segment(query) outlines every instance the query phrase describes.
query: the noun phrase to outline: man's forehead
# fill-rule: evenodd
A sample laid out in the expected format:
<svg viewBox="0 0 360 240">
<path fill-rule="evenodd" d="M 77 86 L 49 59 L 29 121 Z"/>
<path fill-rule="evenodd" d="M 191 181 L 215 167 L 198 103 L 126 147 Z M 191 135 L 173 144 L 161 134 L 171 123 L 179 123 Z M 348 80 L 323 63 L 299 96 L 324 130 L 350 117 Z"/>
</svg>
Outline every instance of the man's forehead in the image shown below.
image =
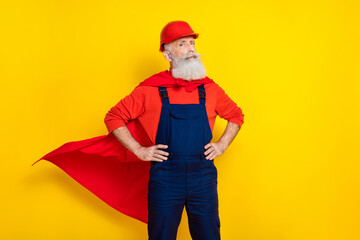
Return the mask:
<svg viewBox="0 0 360 240">
<path fill-rule="evenodd" d="M 187 36 L 179 38 L 175 40 L 174 41 L 174 42 L 178 42 L 189 41 L 195 41 L 194 37 L 192 36 Z"/>
</svg>

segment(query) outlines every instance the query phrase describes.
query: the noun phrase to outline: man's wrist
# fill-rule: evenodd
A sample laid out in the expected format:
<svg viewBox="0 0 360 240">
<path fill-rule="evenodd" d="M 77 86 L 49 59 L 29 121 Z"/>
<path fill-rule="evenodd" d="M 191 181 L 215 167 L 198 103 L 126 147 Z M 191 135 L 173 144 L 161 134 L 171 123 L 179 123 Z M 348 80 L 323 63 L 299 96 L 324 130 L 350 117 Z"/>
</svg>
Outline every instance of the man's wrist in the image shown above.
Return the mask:
<svg viewBox="0 0 360 240">
<path fill-rule="evenodd" d="M 217 142 L 219 144 L 222 151 L 224 152 L 227 148 L 229 145 L 230 144 L 225 141 L 221 139 Z"/>
</svg>

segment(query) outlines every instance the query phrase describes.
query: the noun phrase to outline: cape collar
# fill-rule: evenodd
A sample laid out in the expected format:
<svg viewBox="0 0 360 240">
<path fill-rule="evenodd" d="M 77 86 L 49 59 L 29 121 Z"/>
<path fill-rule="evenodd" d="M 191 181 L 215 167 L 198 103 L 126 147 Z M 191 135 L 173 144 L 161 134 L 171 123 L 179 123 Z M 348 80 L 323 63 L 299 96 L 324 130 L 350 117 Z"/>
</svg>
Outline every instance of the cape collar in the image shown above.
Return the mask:
<svg viewBox="0 0 360 240">
<path fill-rule="evenodd" d="M 171 68 L 170 71 L 167 70 L 156 74 L 146 79 L 142 82 L 141 81 L 140 86 L 144 86 L 165 87 L 185 87 L 186 91 L 190 92 L 194 91 L 197 87 L 203 84 L 213 83 L 215 82 L 211 79 L 207 77 L 204 78 L 199 80 L 187 81 L 179 78 L 175 79 L 171 74 Z"/>
</svg>

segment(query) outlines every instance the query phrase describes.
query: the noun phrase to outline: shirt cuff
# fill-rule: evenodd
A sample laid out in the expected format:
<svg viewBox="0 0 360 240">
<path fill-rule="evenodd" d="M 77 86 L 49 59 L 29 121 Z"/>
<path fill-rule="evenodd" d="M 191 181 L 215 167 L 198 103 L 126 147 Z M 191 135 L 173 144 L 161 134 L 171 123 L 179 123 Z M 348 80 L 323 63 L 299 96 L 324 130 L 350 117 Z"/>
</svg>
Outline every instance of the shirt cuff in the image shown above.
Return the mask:
<svg viewBox="0 0 360 240">
<path fill-rule="evenodd" d="M 228 122 L 237 123 L 235 124 L 239 125 L 240 129 L 241 127 L 244 122 L 243 120 L 235 118 L 231 119 L 229 119 Z"/>
<path fill-rule="evenodd" d="M 110 122 L 108 122 L 107 121 L 106 126 L 109 133 L 110 133 L 116 129 L 120 127 L 126 126 L 126 125 L 123 121 L 119 120 L 114 120 Z"/>
</svg>

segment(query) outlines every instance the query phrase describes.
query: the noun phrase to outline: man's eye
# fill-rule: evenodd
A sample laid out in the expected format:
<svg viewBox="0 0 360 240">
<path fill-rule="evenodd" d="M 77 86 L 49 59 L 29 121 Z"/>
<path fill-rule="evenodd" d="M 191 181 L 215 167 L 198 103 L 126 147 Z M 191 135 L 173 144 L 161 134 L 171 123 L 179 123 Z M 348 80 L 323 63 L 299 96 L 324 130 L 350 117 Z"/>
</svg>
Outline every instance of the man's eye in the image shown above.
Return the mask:
<svg viewBox="0 0 360 240">
<path fill-rule="evenodd" d="M 179 44 L 179 46 L 183 46 L 183 44 Z"/>
</svg>

